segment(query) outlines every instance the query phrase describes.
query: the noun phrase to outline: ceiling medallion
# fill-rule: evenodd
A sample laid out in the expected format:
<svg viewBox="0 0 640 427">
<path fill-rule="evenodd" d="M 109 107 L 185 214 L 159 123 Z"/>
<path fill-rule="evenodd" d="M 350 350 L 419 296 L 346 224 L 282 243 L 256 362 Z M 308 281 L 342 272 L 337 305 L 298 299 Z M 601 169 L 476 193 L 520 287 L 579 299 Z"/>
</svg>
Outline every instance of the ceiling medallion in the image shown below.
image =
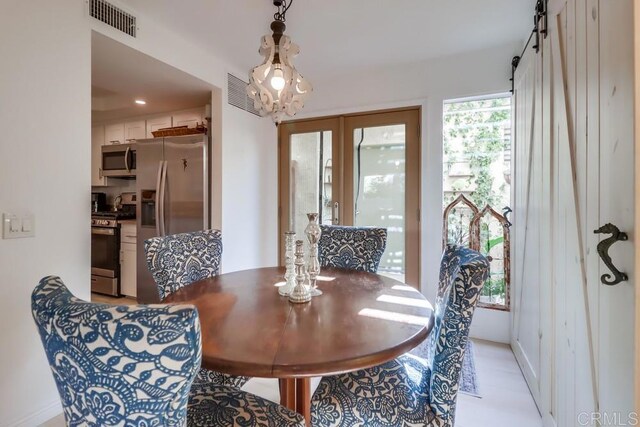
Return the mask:
<svg viewBox="0 0 640 427">
<path fill-rule="evenodd" d="M 263 116 L 270 115 L 276 124 L 280 123 L 285 116 L 292 117 L 304 106 L 304 100 L 312 90 L 311 84 L 297 71 L 292 62 L 293 58 L 299 54 L 300 49 L 288 36 L 284 35 L 286 13 L 294 0 L 273 0 L 273 4 L 278 9 L 271 24 L 272 35 L 268 34 L 262 37 L 259 53 L 266 58 L 264 62 L 250 71 L 247 92 L 250 98 L 254 99 L 254 107 Z"/>
</svg>

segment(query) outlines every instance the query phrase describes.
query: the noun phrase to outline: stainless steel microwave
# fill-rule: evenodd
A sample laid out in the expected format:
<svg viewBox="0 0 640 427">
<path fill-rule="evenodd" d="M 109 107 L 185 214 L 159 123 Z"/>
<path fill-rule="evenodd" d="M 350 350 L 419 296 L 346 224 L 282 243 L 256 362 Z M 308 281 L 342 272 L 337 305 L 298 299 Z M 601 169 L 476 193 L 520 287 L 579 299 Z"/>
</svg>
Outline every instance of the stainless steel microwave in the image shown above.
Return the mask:
<svg viewBox="0 0 640 427">
<path fill-rule="evenodd" d="M 106 145 L 102 146 L 102 159 L 101 163 L 102 167 L 102 175 L 106 177 L 110 177 L 131 178 L 136 176 L 136 149 L 135 144 L 115 144 L 113 145 Z"/>
</svg>

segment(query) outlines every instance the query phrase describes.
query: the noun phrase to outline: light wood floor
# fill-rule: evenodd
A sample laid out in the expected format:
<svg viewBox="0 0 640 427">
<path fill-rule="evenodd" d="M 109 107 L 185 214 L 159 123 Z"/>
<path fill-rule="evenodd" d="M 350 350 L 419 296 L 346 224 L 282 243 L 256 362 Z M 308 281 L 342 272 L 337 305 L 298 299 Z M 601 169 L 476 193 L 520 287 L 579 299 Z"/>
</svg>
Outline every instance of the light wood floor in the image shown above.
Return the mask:
<svg viewBox="0 0 640 427">
<path fill-rule="evenodd" d="M 509 346 L 480 340 L 473 340 L 474 344 L 479 393 L 482 398 L 478 398 L 459 392 L 455 427 L 542 427 L 542 420 L 519 367 Z"/>
<path fill-rule="evenodd" d="M 474 340 L 478 382 L 481 398 L 460 393 L 458 397 L 456 420 L 456 427 L 542 427 L 542 421 L 534 402 L 512 352 L 507 345 L 478 340 Z M 279 398 L 277 380 L 269 379 L 252 379 L 243 389 L 277 402 Z M 64 419 L 61 415 L 41 425 L 45 427 L 64 427 Z M 317 386 L 318 381 L 313 381 L 312 387 Z M 125 303 L 119 298 L 118 304 Z"/>
</svg>

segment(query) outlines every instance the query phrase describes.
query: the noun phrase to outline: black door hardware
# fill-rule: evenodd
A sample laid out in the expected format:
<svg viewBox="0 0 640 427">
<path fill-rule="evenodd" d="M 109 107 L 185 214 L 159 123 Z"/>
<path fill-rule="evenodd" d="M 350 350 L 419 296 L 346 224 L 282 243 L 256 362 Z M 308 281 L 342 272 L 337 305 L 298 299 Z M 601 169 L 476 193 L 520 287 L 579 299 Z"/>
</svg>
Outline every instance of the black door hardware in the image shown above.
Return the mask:
<svg viewBox="0 0 640 427">
<path fill-rule="evenodd" d="M 611 234 L 611 236 L 598 243 L 597 248 L 597 252 L 604 263 L 610 270 L 613 275 L 613 279 L 611 279 L 611 274 L 606 273 L 601 276 L 601 282 L 606 285 L 615 285 L 623 281 L 628 281 L 628 276 L 626 273 L 620 272 L 614 265 L 608 252 L 610 247 L 617 241 L 628 241 L 628 235 L 621 231 L 614 224 L 608 223 L 593 232 L 596 234 Z"/>
</svg>

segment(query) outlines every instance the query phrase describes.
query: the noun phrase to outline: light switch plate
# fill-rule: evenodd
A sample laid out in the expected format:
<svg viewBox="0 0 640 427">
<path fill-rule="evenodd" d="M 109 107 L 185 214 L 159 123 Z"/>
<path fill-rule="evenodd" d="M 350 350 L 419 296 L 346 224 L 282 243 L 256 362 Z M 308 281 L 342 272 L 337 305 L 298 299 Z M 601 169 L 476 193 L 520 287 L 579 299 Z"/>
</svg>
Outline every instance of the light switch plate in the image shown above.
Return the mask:
<svg viewBox="0 0 640 427">
<path fill-rule="evenodd" d="M 35 233 L 35 223 L 34 216 L 30 214 L 18 215 L 4 212 L 2 220 L 3 224 L 2 228 L 3 232 L 2 239 L 10 239 L 21 238 L 34 237 Z"/>
</svg>

